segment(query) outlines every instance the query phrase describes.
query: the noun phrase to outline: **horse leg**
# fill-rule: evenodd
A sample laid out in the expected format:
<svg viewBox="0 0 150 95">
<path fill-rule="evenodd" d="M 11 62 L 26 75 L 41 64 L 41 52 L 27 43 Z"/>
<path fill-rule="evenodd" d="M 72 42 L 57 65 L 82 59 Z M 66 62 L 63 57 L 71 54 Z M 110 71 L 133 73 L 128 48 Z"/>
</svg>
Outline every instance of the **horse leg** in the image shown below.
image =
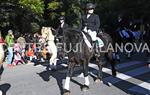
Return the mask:
<svg viewBox="0 0 150 95">
<path fill-rule="evenodd" d="M 57 58 L 56 60 L 57 56 L 56 55 L 52 55 L 52 57 L 50 59 L 50 66 L 52 70 L 56 70 L 56 68 Z"/>
<path fill-rule="evenodd" d="M 119 52 L 113 52 L 113 57 L 112 55 L 113 59 L 114 60 L 115 60 L 119 62 L 120 62 L 120 57 L 118 53 Z"/>
<path fill-rule="evenodd" d="M 112 52 L 108 52 L 108 58 L 112 68 L 112 75 L 115 76 L 116 76 L 116 67 L 115 69 L 116 61 L 114 60 L 113 59 L 112 55 L 113 56 Z"/>
<path fill-rule="evenodd" d="M 115 61 L 112 60 L 111 63 L 112 71 L 112 75 L 115 76 L 116 76 L 116 70 L 115 65 L 116 65 Z"/>
<path fill-rule="evenodd" d="M 50 67 L 54 70 L 56 70 L 56 66 L 57 60 L 56 61 L 57 55 L 57 49 L 56 45 L 52 42 L 48 44 L 52 45 L 50 46 L 49 47 L 52 53 L 52 55 L 50 59 Z"/>
<path fill-rule="evenodd" d="M 69 91 L 70 87 L 69 85 L 70 83 L 70 79 L 72 78 L 73 72 L 75 65 L 75 61 L 70 61 L 68 67 L 67 76 L 65 81 L 64 90 L 64 94 L 62 95 L 69 95 L 70 93 L 70 89 Z"/>
<path fill-rule="evenodd" d="M 85 81 L 84 85 L 81 87 L 82 92 L 83 91 L 87 91 L 89 88 L 89 83 L 90 85 L 88 74 L 88 62 L 90 61 L 84 60 L 83 65 L 83 70 Z"/>
<path fill-rule="evenodd" d="M 101 81 L 103 77 L 102 68 L 102 61 L 101 63 L 99 57 L 96 57 L 96 64 L 98 65 L 98 69 L 99 68 L 97 77 L 95 81 L 96 83 L 100 83 L 100 81 Z"/>
</svg>

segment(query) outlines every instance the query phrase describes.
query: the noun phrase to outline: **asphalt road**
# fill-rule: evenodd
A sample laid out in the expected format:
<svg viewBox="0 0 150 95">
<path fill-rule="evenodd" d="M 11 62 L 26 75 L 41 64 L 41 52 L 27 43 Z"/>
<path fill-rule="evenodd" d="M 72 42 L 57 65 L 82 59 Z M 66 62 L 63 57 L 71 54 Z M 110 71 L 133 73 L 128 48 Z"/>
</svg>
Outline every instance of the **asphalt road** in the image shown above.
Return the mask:
<svg viewBox="0 0 150 95">
<path fill-rule="evenodd" d="M 104 78 L 102 83 L 96 84 L 94 81 L 94 76 L 96 75 L 98 67 L 94 64 L 89 65 L 90 69 L 89 74 L 90 72 L 90 89 L 86 92 L 82 92 L 80 87 L 84 82 L 83 74 L 81 73 L 82 69 L 80 67 L 76 67 L 75 71 L 75 75 L 71 81 L 70 86 L 71 95 L 150 95 L 150 68 L 147 67 L 146 59 L 145 55 L 139 54 L 135 54 L 137 55 L 134 55 L 132 60 L 128 60 L 123 57 L 123 58 L 119 64 L 117 64 L 117 76 L 115 77 L 111 76 L 111 70 L 109 65 L 103 69 Z M 45 66 L 41 65 L 33 66 L 33 64 L 21 65 L 16 66 L 12 68 L 8 68 L 5 63 L 4 65 L 5 69 L 0 82 L 0 89 L 3 91 L 4 95 L 61 95 L 63 87 L 64 81 L 65 83 L 65 78 L 67 69 L 65 68 L 66 64 L 65 63 L 63 64 L 59 64 L 57 69 L 59 70 L 55 71 L 47 71 Z"/>
</svg>

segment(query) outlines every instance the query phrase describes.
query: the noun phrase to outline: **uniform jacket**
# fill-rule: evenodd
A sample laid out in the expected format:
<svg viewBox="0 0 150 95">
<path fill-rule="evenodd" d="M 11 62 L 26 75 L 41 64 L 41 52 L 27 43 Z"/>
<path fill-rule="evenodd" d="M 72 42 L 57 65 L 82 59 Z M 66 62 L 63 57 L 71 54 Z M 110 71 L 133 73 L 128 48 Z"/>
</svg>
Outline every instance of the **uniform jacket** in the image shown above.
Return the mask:
<svg viewBox="0 0 150 95">
<path fill-rule="evenodd" d="M 100 21 L 99 16 L 95 14 L 90 14 L 92 15 L 88 18 L 87 19 L 87 15 L 83 15 L 81 19 L 81 22 L 80 29 L 84 30 L 82 29 L 85 27 L 87 27 L 87 29 L 91 29 L 93 31 L 98 31 L 100 26 Z"/>
<path fill-rule="evenodd" d="M 59 36 L 63 36 L 63 29 L 64 29 L 68 28 L 68 24 L 64 23 L 64 26 L 63 27 L 59 26 L 57 30 L 57 35 Z"/>
</svg>

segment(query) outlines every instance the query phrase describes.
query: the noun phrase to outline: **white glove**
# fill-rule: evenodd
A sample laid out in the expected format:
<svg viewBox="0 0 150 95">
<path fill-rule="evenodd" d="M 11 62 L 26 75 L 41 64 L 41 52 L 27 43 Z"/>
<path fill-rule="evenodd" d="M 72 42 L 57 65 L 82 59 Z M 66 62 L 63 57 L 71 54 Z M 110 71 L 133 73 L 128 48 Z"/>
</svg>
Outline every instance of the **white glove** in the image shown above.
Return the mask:
<svg viewBox="0 0 150 95">
<path fill-rule="evenodd" d="M 87 33 L 87 27 L 84 27 L 83 31 Z"/>
</svg>

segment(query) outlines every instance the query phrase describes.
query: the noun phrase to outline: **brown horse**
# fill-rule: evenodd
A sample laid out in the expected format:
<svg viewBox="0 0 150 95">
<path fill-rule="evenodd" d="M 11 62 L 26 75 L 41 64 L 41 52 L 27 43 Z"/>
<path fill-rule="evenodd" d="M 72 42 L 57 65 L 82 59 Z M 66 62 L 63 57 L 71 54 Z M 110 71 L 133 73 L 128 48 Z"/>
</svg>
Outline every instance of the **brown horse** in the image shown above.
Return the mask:
<svg viewBox="0 0 150 95">
<path fill-rule="evenodd" d="M 73 70 L 76 64 L 81 64 L 83 66 L 83 70 L 85 81 L 84 85 L 82 86 L 82 90 L 88 90 L 89 88 L 89 84 L 90 84 L 88 76 L 88 65 L 90 61 L 91 57 L 92 58 L 94 54 L 95 55 L 96 61 L 96 63 L 98 66 L 99 67 L 98 74 L 96 81 L 98 81 L 102 80 L 102 68 L 103 64 L 101 60 L 103 59 L 103 57 L 107 56 L 112 67 L 112 74 L 115 75 L 116 75 L 115 64 L 114 60 L 112 58 L 112 51 L 104 52 L 103 54 L 99 49 L 97 54 L 94 53 L 95 50 L 94 49 L 90 49 L 85 42 L 83 37 L 82 32 L 78 32 L 75 30 L 69 28 L 65 30 L 64 31 L 64 36 L 65 50 L 68 55 L 69 60 L 67 61 L 69 62 L 68 65 L 67 77 L 66 78 L 64 88 L 64 95 L 69 95 L 70 93 L 69 89 L 70 91 L 69 83 L 70 85 L 70 80 L 73 74 Z M 98 35 L 101 36 L 103 41 L 104 41 L 105 46 L 101 48 L 106 51 L 109 44 L 110 43 L 112 43 L 110 36 L 105 33 L 103 34 Z M 91 37 L 87 34 L 85 33 L 86 36 L 90 43 L 93 45 Z"/>
</svg>

